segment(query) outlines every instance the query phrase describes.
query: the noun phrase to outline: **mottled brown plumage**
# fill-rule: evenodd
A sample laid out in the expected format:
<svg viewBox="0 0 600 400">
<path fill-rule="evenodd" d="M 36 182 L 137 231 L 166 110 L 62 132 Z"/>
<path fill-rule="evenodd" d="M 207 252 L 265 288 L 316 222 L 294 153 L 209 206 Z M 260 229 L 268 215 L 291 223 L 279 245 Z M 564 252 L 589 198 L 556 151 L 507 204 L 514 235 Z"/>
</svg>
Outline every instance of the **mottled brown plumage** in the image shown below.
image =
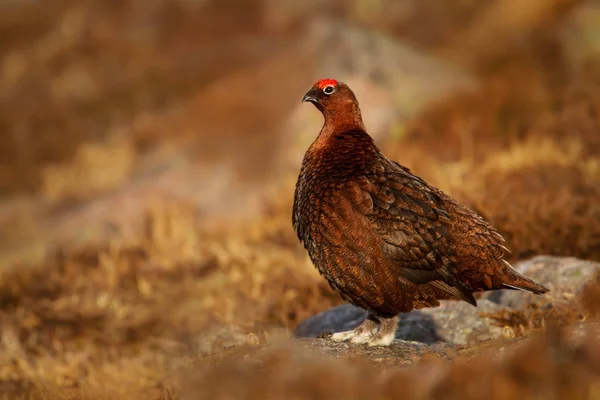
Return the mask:
<svg viewBox="0 0 600 400">
<path fill-rule="evenodd" d="M 472 293 L 497 289 L 519 289 L 541 294 L 549 289 L 516 272 L 504 259 L 506 249 L 502 236 L 476 213 L 415 175 L 408 169 L 384 156 L 366 132 L 355 96 L 345 84 L 330 79 L 318 80 L 302 100 L 311 102 L 322 112 L 325 122 L 321 132 L 305 154 L 294 195 L 293 226 L 317 269 L 346 301 L 369 311 L 368 319 L 353 331 L 336 333 L 331 338 L 373 345 L 389 345 L 393 339 L 399 313 L 418 308 L 438 306 L 441 299 L 457 298 L 477 305 Z"/>
</svg>

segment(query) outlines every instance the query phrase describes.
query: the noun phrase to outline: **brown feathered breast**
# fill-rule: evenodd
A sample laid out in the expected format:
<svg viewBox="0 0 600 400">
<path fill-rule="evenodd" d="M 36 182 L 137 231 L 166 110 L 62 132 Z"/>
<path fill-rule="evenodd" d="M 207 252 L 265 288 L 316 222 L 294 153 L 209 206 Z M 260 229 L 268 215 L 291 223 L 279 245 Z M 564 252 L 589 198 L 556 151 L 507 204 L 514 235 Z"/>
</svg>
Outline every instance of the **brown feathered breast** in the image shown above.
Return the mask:
<svg viewBox="0 0 600 400">
<path fill-rule="evenodd" d="M 544 287 L 519 274 L 504 261 L 504 238 L 478 215 L 413 174 L 406 168 L 386 158 L 378 149 L 369 135 L 361 129 L 351 129 L 332 133 L 326 140 L 314 143 L 305 155 L 294 195 L 293 224 L 313 263 L 330 284 L 346 301 L 386 318 L 417 308 L 437 306 L 440 299 L 457 298 L 476 305 L 472 293 L 494 289 L 515 288 L 541 293 L 547 291 Z"/>
</svg>

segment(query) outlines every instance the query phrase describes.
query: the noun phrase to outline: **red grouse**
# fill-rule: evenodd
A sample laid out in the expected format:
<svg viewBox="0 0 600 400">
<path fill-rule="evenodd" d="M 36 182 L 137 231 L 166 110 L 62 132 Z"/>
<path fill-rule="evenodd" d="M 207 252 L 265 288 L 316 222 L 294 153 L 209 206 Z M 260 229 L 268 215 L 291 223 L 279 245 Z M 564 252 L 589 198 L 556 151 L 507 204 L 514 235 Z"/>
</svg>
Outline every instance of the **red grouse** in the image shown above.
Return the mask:
<svg viewBox="0 0 600 400">
<path fill-rule="evenodd" d="M 347 85 L 332 79 L 321 79 L 304 95 L 303 102 L 312 102 L 324 117 L 324 127 L 305 155 L 295 189 L 292 222 L 298 236 L 316 267 L 343 299 L 368 311 L 367 319 L 354 330 L 332 334 L 331 340 L 388 346 L 394 339 L 399 313 L 425 307 L 437 307 L 442 299 L 460 299 L 477 306 L 473 293 L 498 289 L 518 289 L 540 294 L 547 292 L 547 288 L 520 274 L 503 258 L 506 250 L 503 237 L 476 213 L 415 175 L 407 168 L 385 157 L 366 132 L 357 100 Z"/>
</svg>

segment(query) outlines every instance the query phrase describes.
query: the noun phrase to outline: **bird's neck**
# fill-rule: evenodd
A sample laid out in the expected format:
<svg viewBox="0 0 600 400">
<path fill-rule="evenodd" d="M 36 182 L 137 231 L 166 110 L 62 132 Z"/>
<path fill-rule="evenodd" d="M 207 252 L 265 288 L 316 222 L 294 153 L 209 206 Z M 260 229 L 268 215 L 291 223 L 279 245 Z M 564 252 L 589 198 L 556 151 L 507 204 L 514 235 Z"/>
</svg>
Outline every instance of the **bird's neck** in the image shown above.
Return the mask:
<svg viewBox="0 0 600 400">
<path fill-rule="evenodd" d="M 365 132 L 366 131 L 358 104 L 349 104 L 346 106 L 329 110 L 323 110 L 324 124 L 319 135 L 315 141 L 315 145 L 319 147 L 326 144 L 332 137 L 341 132 L 353 130 L 361 130 Z"/>
</svg>

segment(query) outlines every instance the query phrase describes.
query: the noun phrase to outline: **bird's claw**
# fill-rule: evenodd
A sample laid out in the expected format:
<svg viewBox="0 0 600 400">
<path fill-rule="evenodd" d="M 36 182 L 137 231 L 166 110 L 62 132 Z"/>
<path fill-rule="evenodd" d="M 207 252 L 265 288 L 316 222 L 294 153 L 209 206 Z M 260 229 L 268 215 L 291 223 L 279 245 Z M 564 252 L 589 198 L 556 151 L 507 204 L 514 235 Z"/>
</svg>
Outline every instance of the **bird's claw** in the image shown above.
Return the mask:
<svg viewBox="0 0 600 400">
<path fill-rule="evenodd" d="M 337 342 L 344 342 L 352 339 L 358 335 L 358 331 L 357 333 L 356 330 L 349 330 L 351 331 L 347 331 L 339 332 L 335 333 L 330 336 L 330 339 Z"/>
</svg>

